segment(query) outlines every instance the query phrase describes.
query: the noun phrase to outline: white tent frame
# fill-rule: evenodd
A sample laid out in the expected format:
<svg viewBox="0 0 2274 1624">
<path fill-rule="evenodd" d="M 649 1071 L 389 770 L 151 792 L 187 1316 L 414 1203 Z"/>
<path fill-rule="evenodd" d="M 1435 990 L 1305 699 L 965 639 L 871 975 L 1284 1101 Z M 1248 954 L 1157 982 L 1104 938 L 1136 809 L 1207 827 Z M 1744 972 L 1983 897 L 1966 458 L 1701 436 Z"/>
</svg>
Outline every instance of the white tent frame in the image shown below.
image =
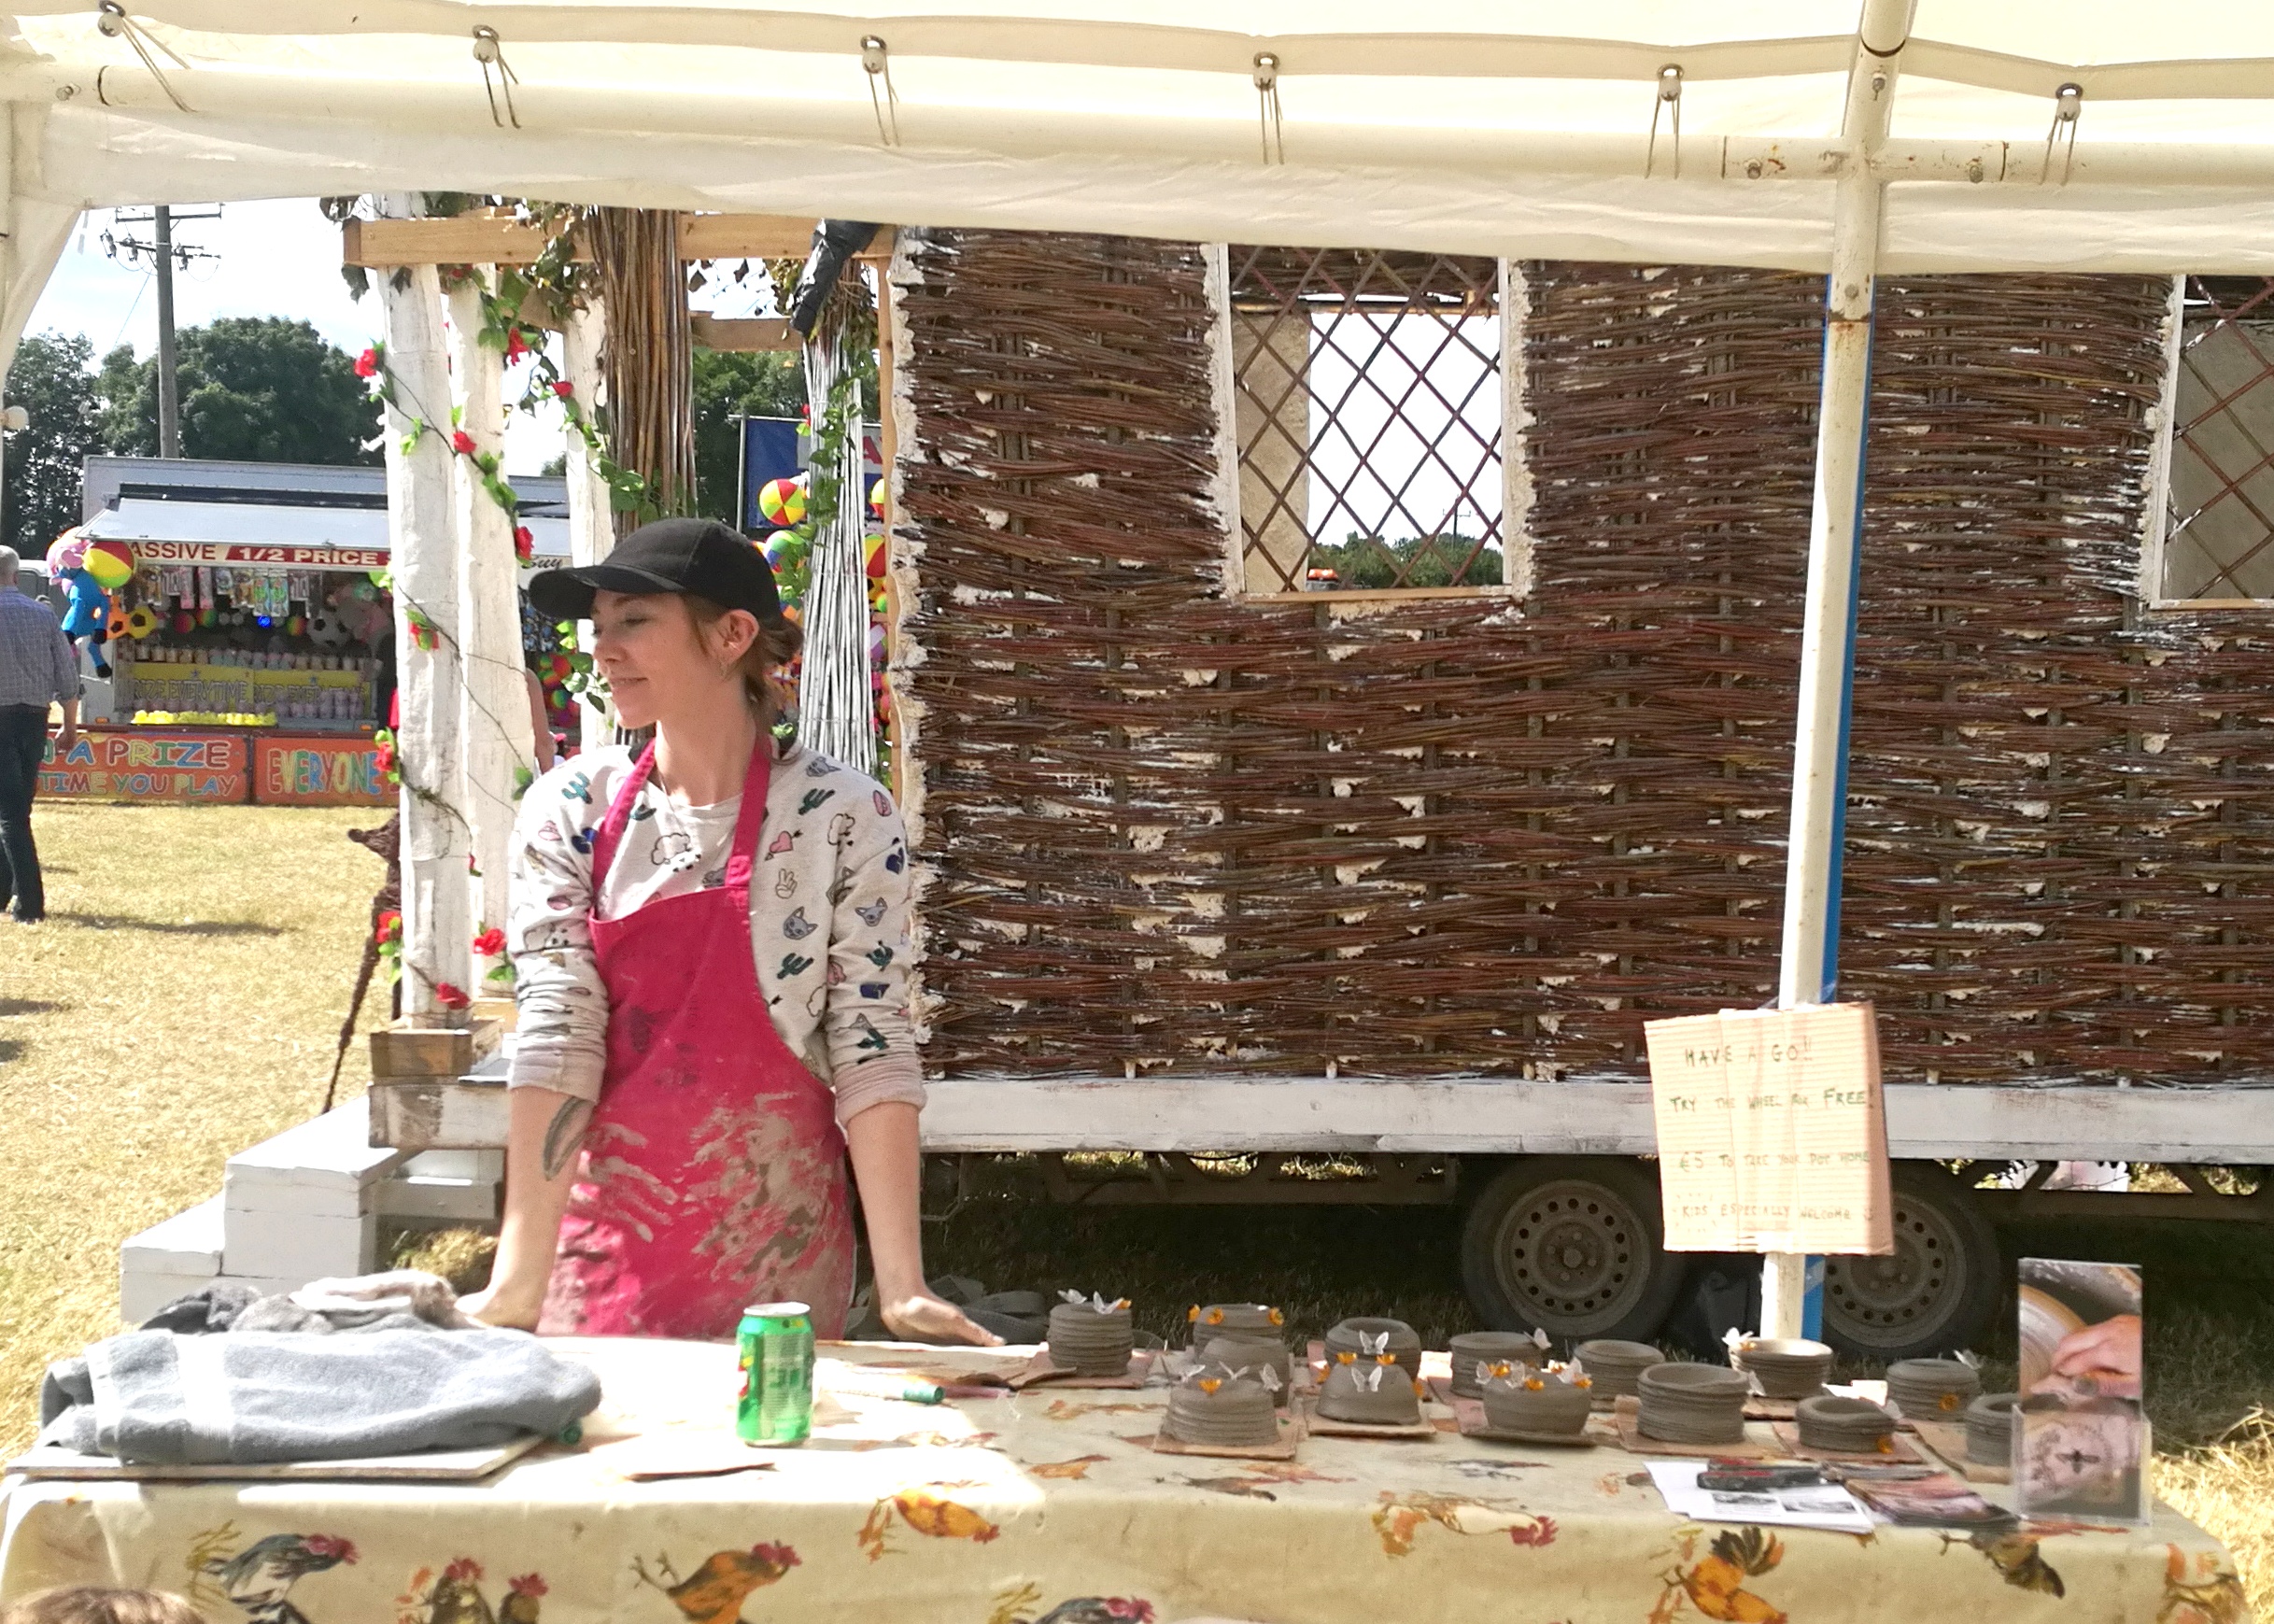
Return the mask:
<svg viewBox="0 0 2274 1624">
<path fill-rule="evenodd" d="M 1173 236 L 1825 270 L 1829 284 L 1778 999 L 1791 1007 L 1831 996 L 1874 284 L 1878 274 L 2023 269 L 2274 273 L 2274 28 L 2239 13 L 2229 51 L 2215 0 L 2173 0 L 2149 16 L 2113 0 L 2024 7 L 2094 47 L 2068 61 L 2002 49 L 1999 12 L 1932 0 L 1862 0 L 1856 26 L 1742 35 L 1748 20 L 1855 15 L 1855 0 L 1734 0 L 1711 9 L 1634 0 L 1606 9 L 1650 22 L 1647 37 L 1580 38 L 1519 26 L 1555 19 L 1542 0 L 1440 0 L 1443 28 L 1397 29 L 1354 1 L 1033 1 L 991 14 L 917 2 L 892 18 L 681 0 L 297 0 L 18 1 L 0 79 L 13 114 L 0 138 L 0 363 L 7 360 L 79 208 L 123 202 L 449 187 L 585 201 Z M 1775 1257 L 1765 1271 L 1764 1333 L 1798 1334 L 1801 1260 Z M 1787 134 L 1763 120 L 1844 75 L 1836 123 Z M 1680 143 L 1683 86 L 1726 92 L 1721 126 Z M 782 97 L 767 74 L 727 75 L 700 65 L 724 55 L 794 67 L 801 93 Z M 430 469 L 401 500 L 443 529 Z M 1586 116 L 1506 116 L 1527 95 Z M 1941 36 L 1913 37 L 1920 5 L 1937 7 Z M 1898 92 L 1917 84 L 1919 118 L 1899 113 Z"/>
</svg>

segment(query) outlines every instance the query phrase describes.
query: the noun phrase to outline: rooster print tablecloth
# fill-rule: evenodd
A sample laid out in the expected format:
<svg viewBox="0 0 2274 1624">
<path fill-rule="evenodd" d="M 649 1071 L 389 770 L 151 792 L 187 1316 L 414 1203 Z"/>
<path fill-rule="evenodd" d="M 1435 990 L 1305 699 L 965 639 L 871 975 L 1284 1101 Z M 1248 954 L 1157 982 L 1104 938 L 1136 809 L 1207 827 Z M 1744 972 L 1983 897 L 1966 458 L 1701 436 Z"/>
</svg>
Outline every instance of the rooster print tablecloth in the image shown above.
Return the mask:
<svg viewBox="0 0 2274 1624">
<path fill-rule="evenodd" d="M 1150 1450 L 1165 1391 L 1032 1388 L 1015 1396 L 932 1406 L 849 1397 L 805 1447 L 746 1453 L 731 1439 L 734 1351 L 726 1346 L 565 1339 L 557 1345 L 600 1368 L 609 1396 L 574 1448 L 550 1445 L 481 1485 L 13 1482 L 8 1486 L 0 1599 L 66 1582 L 149 1586 L 191 1596 L 209 1624 L 1122 1624 L 1232 1619 L 1268 1624 L 1395 1624 L 1456 1617 L 1520 1624 L 1926 1624 L 1994 1619 L 2003 1624 L 2242 1624 L 2248 1617 L 2232 1563 L 2215 1541 L 2168 1509 L 2139 1532 L 2039 1526 L 1994 1537 L 1886 1528 L 1870 1536 L 1691 1522 L 1670 1514 L 1634 1457 L 1611 1447 L 1574 1451 L 1498 1445 L 1451 1434 L 1408 1442 L 1308 1436 L 1292 1462 L 1171 1456 Z M 1016 1357 L 869 1347 L 824 1348 L 825 1356 L 948 1371 L 1017 1368 Z"/>
</svg>

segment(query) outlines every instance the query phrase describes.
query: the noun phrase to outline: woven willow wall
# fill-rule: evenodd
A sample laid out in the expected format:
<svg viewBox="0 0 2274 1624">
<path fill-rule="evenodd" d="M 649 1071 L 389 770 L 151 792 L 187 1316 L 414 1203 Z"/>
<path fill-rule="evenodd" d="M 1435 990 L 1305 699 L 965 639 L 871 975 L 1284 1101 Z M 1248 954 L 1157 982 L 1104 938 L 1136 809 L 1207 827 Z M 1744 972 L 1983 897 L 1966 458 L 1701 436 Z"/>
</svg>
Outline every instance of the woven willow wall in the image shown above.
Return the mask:
<svg viewBox="0 0 2274 1624">
<path fill-rule="evenodd" d="M 1322 603 L 1246 603 L 1224 594 L 1203 253 L 1195 247 L 1125 239 L 937 233 L 916 251 L 901 306 L 914 437 L 902 475 L 917 585 L 910 609 L 931 1067 L 937 1072 L 1638 1075 L 1645 1018 L 1764 1000 L 1773 993 L 1818 349 L 1817 282 L 1773 273 L 1532 265 L 1524 346 L 1537 580 L 1522 617 L 1496 600 L 1429 600 L 1335 622 Z M 2243 625 L 2144 622 L 2129 600 L 2166 291 L 2145 278 L 1928 278 L 1886 289 L 1878 336 L 1861 662 L 1850 813 L 1843 992 L 1879 1000 L 1889 1075 L 1957 1080 L 2205 1077 L 2265 1066 L 2273 1049 L 2274 641 Z"/>
</svg>

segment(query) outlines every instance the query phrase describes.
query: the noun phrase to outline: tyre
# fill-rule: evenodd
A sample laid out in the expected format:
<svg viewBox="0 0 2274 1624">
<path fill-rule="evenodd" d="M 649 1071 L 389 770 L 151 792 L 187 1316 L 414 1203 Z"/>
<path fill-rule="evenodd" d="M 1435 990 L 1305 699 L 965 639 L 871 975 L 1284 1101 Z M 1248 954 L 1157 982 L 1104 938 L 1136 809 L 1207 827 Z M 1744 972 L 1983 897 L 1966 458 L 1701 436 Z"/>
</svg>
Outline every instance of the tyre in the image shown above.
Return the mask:
<svg viewBox="0 0 2274 1624">
<path fill-rule="evenodd" d="M 1823 1302 L 1823 1338 L 1844 1355 L 1884 1362 L 1950 1352 L 1977 1346 L 2003 1297 L 2005 1272 L 1998 1241 L 1970 1191 L 1933 1164 L 1898 1163 L 1891 1173 L 1895 1253 L 1885 1257 L 1828 1257 Z"/>
<path fill-rule="evenodd" d="M 1684 1264 L 1661 1250 L 1660 1200 L 1655 1174 L 1636 1162 L 1614 1158 L 1522 1158 L 1490 1179 L 1469 1209 L 1462 1239 L 1462 1276 L 1467 1294 L 1485 1326 L 1499 1330 L 1542 1330 L 1552 1337 L 1574 1341 L 1598 1337 L 1649 1340 L 1660 1328 L 1685 1276 Z"/>
</svg>

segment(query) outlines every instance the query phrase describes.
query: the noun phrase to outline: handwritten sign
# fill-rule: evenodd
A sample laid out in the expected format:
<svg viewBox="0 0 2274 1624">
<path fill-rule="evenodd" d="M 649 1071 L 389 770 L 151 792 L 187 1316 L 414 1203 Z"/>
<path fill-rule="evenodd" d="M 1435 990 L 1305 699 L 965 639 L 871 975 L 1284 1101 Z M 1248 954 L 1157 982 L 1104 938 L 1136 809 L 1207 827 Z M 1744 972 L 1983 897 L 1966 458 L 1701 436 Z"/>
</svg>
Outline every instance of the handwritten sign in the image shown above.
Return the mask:
<svg viewBox="0 0 2274 1624">
<path fill-rule="evenodd" d="M 1888 1165 L 1874 1019 L 1870 1004 L 1840 1004 L 1799 1010 L 1737 1010 L 1645 1024 L 1656 1119 L 1666 1248 L 1671 1250 L 1885 1254 L 1892 1251 Z"/>
</svg>

